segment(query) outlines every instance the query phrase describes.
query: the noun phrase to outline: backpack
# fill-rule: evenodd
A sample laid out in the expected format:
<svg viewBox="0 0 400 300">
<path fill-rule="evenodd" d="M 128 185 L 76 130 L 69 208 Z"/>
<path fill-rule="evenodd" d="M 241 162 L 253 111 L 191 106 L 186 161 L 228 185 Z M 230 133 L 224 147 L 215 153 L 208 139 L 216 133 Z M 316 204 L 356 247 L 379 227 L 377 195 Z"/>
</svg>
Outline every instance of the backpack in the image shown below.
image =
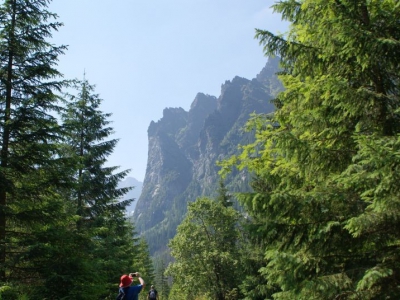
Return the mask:
<svg viewBox="0 0 400 300">
<path fill-rule="evenodd" d="M 123 300 L 127 298 L 125 297 L 127 292 L 129 288 L 130 287 L 123 287 L 125 288 L 120 288 L 119 294 L 118 295 L 116 299 L 117 300 Z"/>
<path fill-rule="evenodd" d="M 156 291 L 154 290 L 150 290 L 149 294 L 149 298 L 152 299 L 156 299 Z"/>
</svg>

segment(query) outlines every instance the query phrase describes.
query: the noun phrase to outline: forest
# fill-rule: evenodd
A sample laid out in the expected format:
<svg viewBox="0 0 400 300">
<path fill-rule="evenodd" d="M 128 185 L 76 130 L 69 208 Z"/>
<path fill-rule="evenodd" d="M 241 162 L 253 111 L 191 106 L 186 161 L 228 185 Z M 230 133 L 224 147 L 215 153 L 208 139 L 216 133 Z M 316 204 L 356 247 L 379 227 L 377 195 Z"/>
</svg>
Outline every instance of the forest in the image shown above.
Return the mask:
<svg viewBox="0 0 400 300">
<path fill-rule="evenodd" d="M 120 274 L 139 271 L 147 284 L 139 299 L 146 299 L 149 284 L 155 283 L 161 299 L 181 300 L 288 299 L 399 299 L 400 295 L 400 119 L 400 3 L 396 0 L 281 0 L 272 6 L 290 25 L 288 32 L 279 36 L 262 29 L 255 29 L 255 35 L 266 56 L 281 58 L 279 77 L 285 89 L 273 100 L 275 113 L 252 115 L 245 129 L 254 135 L 253 141 L 238 147 L 240 153 L 220 161 L 220 184 L 215 198 L 201 197 L 189 204 L 185 217 L 168 245 L 174 260 L 168 264 L 152 261 L 146 241 L 135 232 L 135 225 L 127 220 L 124 210 L 131 200 L 119 201 L 131 188 L 118 188 L 118 183 L 126 177 L 128 170 L 119 171 L 117 167 L 106 167 L 107 159 L 119 141 L 111 138 L 110 114 L 99 109 L 102 100 L 84 74 L 82 79 L 63 79 L 56 61 L 68 48 L 50 44 L 51 34 L 61 26 L 56 14 L 48 11 L 49 0 L 4 0 L 0 8 L 0 300 L 79 299 L 116 299 Z M 231 194 L 223 180 L 236 170 L 251 174 L 250 190 Z M 233 203 L 233 198 L 241 204 L 239 211 Z"/>
</svg>

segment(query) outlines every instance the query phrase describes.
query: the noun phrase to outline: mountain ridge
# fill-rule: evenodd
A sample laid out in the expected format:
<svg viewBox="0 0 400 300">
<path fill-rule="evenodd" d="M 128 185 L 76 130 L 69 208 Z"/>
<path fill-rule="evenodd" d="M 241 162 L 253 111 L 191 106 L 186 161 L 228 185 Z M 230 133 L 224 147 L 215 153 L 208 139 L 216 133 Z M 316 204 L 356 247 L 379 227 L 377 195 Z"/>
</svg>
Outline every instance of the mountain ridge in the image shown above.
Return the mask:
<svg viewBox="0 0 400 300">
<path fill-rule="evenodd" d="M 243 128 L 252 113 L 270 113 L 274 111 L 274 106 L 271 101 L 282 87 L 275 73 L 279 71 L 279 58 L 269 58 L 265 66 L 257 76 L 251 80 L 237 76 L 221 85 L 221 93 L 219 97 L 198 93 L 192 103 L 188 112 L 181 108 L 165 108 L 161 119 L 156 122 L 152 121 L 148 129 L 148 160 L 142 192 L 132 218 L 138 232 L 146 238 L 152 255 L 158 255 L 167 251 L 168 240 L 173 237 L 186 212 L 187 203 L 193 201 L 202 196 L 215 197 L 219 181 L 217 161 L 230 157 L 238 151 L 238 145 L 247 143 L 252 138 L 251 134 L 244 132 Z M 233 191 L 241 189 L 249 189 L 247 174 L 232 174 L 227 181 L 227 186 Z"/>
</svg>

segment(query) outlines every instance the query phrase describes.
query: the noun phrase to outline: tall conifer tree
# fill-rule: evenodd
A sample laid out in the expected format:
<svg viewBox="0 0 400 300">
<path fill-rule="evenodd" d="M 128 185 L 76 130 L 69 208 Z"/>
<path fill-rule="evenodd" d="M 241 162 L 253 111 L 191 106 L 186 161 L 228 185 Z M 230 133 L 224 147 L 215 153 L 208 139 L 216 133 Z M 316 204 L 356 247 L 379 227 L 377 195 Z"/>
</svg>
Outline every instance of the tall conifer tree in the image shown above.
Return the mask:
<svg viewBox="0 0 400 300">
<path fill-rule="evenodd" d="M 139 300 L 146 300 L 148 295 L 147 292 L 149 291 L 151 284 L 154 284 L 154 268 L 152 260 L 150 256 L 148 245 L 144 238 L 139 238 L 135 243 L 135 247 L 133 255 L 133 260 L 130 269 L 133 272 L 139 272 L 144 280 L 146 284 L 145 290 L 144 288 L 139 295 Z"/>
<path fill-rule="evenodd" d="M 75 188 L 72 192 L 71 198 L 76 206 L 76 213 L 80 218 L 77 223 L 78 229 L 86 230 L 90 228 L 97 216 L 101 216 L 108 209 L 113 209 L 117 208 L 123 211 L 126 206 L 133 201 L 131 200 L 120 202 L 116 201 L 129 191 L 133 187 L 118 188 L 118 184 L 127 174 L 129 170 L 115 173 L 119 166 L 109 167 L 105 166 L 108 157 L 113 151 L 118 141 L 117 139 L 111 139 L 107 140 L 113 132 L 109 119 L 111 115 L 110 113 L 103 113 L 100 109 L 102 100 L 94 91 L 95 87 L 89 84 L 88 80 L 84 80 L 75 82 L 76 95 L 67 95 L 66 109 L 62 116 L 63 124 L 67 135 L 66 141 L 71 151 L 71 157 L 75 159 L 77 166 L 76 173 L 74 174 Z"/>
<path fill-rule="evenodd" d="M 286 89 L 276 100 L 277 110 L 273 118 L 257 117 L 249 125 L 256 130 L 256 143 L 245 147 L 241 156 L 232 158 L 231 162 L 241 161 L 240 167 L 248 167 L 258 178 L 253 181 L 254 193 L 241 195 L 242 201 L 254 219 L 264 221 L 258 225 L 257 233 L 264 232 L 266 264 L 261 270 L 270 287 L 281 290 L 273 295 L 274 299 L 394 299 L 400 296 L 399 234 L 400 220 L 398 176 L 400 165 L 399 113 L 400 51 L 400 7 L 397 1 L 366 0 L 344 1 L 307 0 L 299 1 L 284 0 L 274 5 L 274 9 L 282 14 L 283 18 L 291 23 L 289 34 L 284 38 L 262 30 L 256 31 L 267 55 L 280 54 L 284 71 L 281 77 Z"/>
<path fill-rule="evenodd" d="M 53 30 L 57 30 L 61 24 L 55 21 L 56 15 L 46 11 L 48 0 L 4 0 L 0 6 L 0 175 L 0 281 L 6 281 L 10 278 L 33 281 L 34 276 L 29 279 L 28 265 L 26 265 L 26 253 L 31 246 L 30 242 L 32 231 L 36 229 L 35 225 L 54 222 L 61 210 L 61 205 L 56 194 L 56 187 L 63 183 L 61 165 L 56 159 L 57 150 L 56 143 L 59 137 L 59 127 L 54 116 L 58 109 L 58 98 L 55 93 L 61 90 L 63 82 L 59 80 L 61 75 L 55 68 L 58 56 L 65 50 L 65 46 L 55 47 L 47 41 L 51 36 Z"/>
<path fill-rule="evenodd" d="M 160 298 L 167 299 L 170 291 L 170 287 L 168 282 L 168 278 L 165 273 L 166 269 L 166 266 L 164 258 L 160 258 L 156 261 L 155 266 L 155 278 L 154 278 L 156 289 L 158 292 L 160 296 Z"/>
<path fill-rule="evenodd" d="M 66 109 L 62 116 L 63 125 L 66 132 L 66 152 L 75 163 L 76 167 L 72 180 L 75 184 L 67 197 L 77 218 L 76 225 L 77 233 L 83 237 L 79 249 L 87 260 L 90 260 L 89 269 L 83 270 L 81 276 L 86 277 L 88 273 L 94 273 L 97 279 L 96 287 L 102 282 L 104 287 L 103 296 L 111 292 L 111 285 L 108 291 L 107 286 L 125 272 L 134 255 L 134 249 L 133 229 L 127 222 L 125 215 L 125 208 L 132 200 L 119 201 L 121 197 L 133 187 L 119 188 L 118 184 L 127 174 L 129 170 L 115 173 L 118 167 L 109 167 L 105 166 L 108 157 L 113 151 L 118 139 L 108 139 L 113 132 L 109 119 L 111 114 L 101 112 L 100 107 L 102 100 L 94 91 L 95 87 L 89 84 L 88 80 L 84 80 L 75 82 L 76 95 L 72 94 L 67 95 Z"/>
</svg>

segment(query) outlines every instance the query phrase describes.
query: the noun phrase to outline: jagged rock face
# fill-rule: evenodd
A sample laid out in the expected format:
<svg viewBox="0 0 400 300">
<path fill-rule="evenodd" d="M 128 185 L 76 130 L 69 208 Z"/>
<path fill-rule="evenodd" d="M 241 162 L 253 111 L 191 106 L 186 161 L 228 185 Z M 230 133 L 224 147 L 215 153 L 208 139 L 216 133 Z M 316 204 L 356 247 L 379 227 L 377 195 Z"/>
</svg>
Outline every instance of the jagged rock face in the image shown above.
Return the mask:
<svg viewBox="0 0 400 300">
<path fill-rule="evenodd" d="M 181 108 L 168 108 L 163 110 L 163 118 L 157 123 L 151 122 L 148 131 L 149 143 L 148 160 L 146 173 L 143 185 L 143 189 L 135 210 L 134 217 L 138 219 L 137 226 L 139 230 L 143 231 L 147 230 L 164 219 L 164 212 L 171 204 L 171 200 L 178 194 L 183 192 L 189 183 L 191 176 L 191 162 L 187 159 L 183 150 L 177 143 L 176 137 L 182 129 L 187 125 L 188 113 Z"/>
<path fill-rule="evenodd" d="M 221 88 L 221 94 L 218 98 L 200 93 L 196 96 L 188 113 L 181 108 L 164 108 L 163 117 L 157 122 L 151 122 L 148 131 L 149 142 L 148 163 L 141 196 L 138 201 L 133 218 L 137 231 L 146 237 L 152 255 L 165 249 L 168 241 L 175 233 L 176 228 L 183 219 L 188 201 L 193 201 L 200 196 L 214 196 L 219 180 L 216 162 L 237 153 L 238 145 L 247 143 L 252 136 L 243 132 L 243 126 L 249 118 L 251 113 L 271 113 L 275 108 L 270 102 L 275 92 L 279 87 L 279 82 L 274 74 L 278 71 L 278 59 L 270 59 L 262 71 L 253 80 L 237 77 L 225 82 Z"/>
<path fill-rule="evenodd" d="M 226 81 L 222 88 L 221 96 L 218 99 L 218 106 L 216 110 L 206 118 L 199 140 L 199 149 L 200 153 L 199 158 L 194 164 L 193 173 L 193 178 L 199 183 L 202 194 L 207 195 L 210 193 L 210 188 L 215 189 L 215 184 L 218 180 L 217 173 L 219 169 L 215 163 L 237 153 L 238 144 L 246 144 L 250 134 L 244 134 L 243 128 L 252 113 L 268 113 L 273 111 L 274 107 L 271 102 L 271 96 L 266 92 L 267 90 L 263 84 L 256 80 L 248 80 L 240 77 L 236 77 L 231 81 Z"/>
<path fill-rule="evenodd" d="M 188 117 L 186 126 L 181 130 L 177 137 L 177 141 L 179 145 L 183 150 L 188 158 L 192 161 L 196 161 L 198 158 L 198 154 L 197 143 L 199 136 L 200 132 L 204 126 L 204 121 L 209 114 L 216 110 L 217 104 L 217 100 L 215 96 L 206 95 L 202 93 L 198 93 L 191 105 L 190 109 L 188 113 Z"/>
<path fill-rule="evenodd" d="M 264 68 L 262 70 L 256 77 L 256 79 L 264 85 L 268 90 L 267 92 L 272 96 L 275 97 L 279 92 L 283 90 L 283 86 L 280 80 L 275 75 L 276 71 L 277 73 L 277 68 L 279 64 L 279 57 L 272 57 L 274 58 L 269 58 L 268 62 Z"/>
</svg>

